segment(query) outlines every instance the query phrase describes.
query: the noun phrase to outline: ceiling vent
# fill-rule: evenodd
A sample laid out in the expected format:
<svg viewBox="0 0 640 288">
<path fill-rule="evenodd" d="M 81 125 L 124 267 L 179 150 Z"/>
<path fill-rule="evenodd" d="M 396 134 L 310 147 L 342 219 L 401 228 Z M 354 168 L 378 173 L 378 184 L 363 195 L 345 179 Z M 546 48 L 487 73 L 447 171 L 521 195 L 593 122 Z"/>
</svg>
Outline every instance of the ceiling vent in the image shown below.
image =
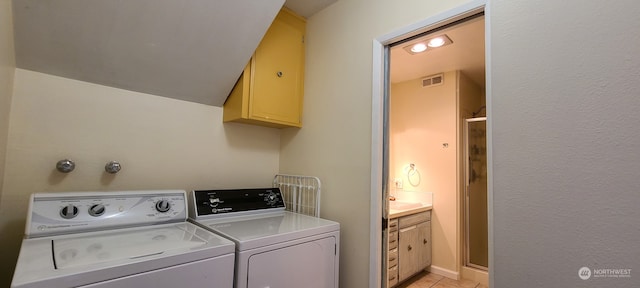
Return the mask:
<svg viewBox="0 0 640 288">
<path fill-rule="evenodd" d="M 443 84 L 443 79 L 444 81 L 443 75 L 441 72 L 440 74 L 436 74 L 428 76 L 427 77 L 422 79 L 422 85 L 423 87 L 427 87 L 441 85 Z"/>
</svg>

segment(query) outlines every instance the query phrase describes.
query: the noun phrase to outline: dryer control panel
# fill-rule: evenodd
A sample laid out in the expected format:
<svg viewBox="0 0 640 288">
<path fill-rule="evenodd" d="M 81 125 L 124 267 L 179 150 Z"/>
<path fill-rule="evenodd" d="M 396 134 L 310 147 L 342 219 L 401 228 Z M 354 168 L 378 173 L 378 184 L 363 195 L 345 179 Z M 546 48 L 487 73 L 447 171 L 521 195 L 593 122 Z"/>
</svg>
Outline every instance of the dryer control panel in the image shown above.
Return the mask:
<svg viewBox="0 0 640 288">
<path fill-rule="evenodd" d="M 186 192 L 182 190 L 154 190 L 150 191 L 85 192 L 53 193 L 34 193 L 31 198 L 26 228 L 26 238 L 91 231 L 175 222 L 184 222 L 187 217 L 187 207 Z"/>
<path fill-rule="evenodd" d="M 258 188 L 256 189 L 238 189 L 216 190 L 197 190 L 193 191 L 191 199 L 194 202 L 191 206 L 195 209 L 194 213 L 196 218 L 201 216 L 229 214 L 238 215 L 238 213 L 246 214 L 250 214 L 254 212 L 277 211 L 283 211 L 285 207 L 283 197 L 279 188 Z"/>
</svg>

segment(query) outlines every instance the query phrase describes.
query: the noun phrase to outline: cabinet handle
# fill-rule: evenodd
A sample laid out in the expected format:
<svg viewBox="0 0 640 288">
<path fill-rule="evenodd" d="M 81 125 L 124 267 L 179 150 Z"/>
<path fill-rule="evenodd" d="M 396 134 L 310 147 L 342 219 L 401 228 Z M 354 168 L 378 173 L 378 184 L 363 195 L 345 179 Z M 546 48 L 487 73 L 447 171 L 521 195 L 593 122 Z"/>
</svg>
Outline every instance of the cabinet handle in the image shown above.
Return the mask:
<svg viewBox="0 0 640 288">
<path fill-rule="evenodd" d="M 408 251 L 410 251 L 412 250 L 412 246 L 410 245 L 408 245 L 408 249 L 407 247 Z"/>
<path fill-rule="evenodd" d="M 427 244 L 429 242 L 425 239 L 423 239 L 423 244 Z"/>
<path fill-rule="evenodd" d="M 276 74 L 278 78 L 279 76 L 279 78 L 283 76 L 283 73 L 280 71 L 279 70 Z"/>
</svg>

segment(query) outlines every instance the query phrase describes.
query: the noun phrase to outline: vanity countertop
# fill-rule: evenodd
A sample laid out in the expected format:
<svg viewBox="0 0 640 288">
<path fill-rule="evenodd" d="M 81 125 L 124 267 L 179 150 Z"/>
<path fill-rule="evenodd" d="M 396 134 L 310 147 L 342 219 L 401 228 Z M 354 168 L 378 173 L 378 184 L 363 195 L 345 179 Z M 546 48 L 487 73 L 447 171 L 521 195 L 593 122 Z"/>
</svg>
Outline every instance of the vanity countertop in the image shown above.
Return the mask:
<svg viewBox="0 0 640 288">
<path fill-rule="evenodd" d="M 421 212 L 426 211 L 432 210 L 432 205 L 430 204 L 417 203 L 395 202 L 390 202 L 389 209 L 389 219 L 392 219 Z"/>
</svg>

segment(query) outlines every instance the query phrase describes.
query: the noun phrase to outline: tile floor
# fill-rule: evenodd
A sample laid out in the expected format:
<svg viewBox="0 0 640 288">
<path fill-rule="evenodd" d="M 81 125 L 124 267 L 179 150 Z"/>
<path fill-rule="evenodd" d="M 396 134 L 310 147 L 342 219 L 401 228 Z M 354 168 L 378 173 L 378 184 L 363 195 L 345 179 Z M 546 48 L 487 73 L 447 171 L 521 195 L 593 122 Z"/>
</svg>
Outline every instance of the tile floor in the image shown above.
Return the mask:
<svg viewBox="0 0 640 288">
<path fill-rule="evenodd" d="M 469 280 L 465 279 L 457 280 L 453 280 L 436 274 L 430 273 L 425 271 L 418 274 L 399 285 L 394 288 L 488 288 L 488 286 Z"/>
</svg>

